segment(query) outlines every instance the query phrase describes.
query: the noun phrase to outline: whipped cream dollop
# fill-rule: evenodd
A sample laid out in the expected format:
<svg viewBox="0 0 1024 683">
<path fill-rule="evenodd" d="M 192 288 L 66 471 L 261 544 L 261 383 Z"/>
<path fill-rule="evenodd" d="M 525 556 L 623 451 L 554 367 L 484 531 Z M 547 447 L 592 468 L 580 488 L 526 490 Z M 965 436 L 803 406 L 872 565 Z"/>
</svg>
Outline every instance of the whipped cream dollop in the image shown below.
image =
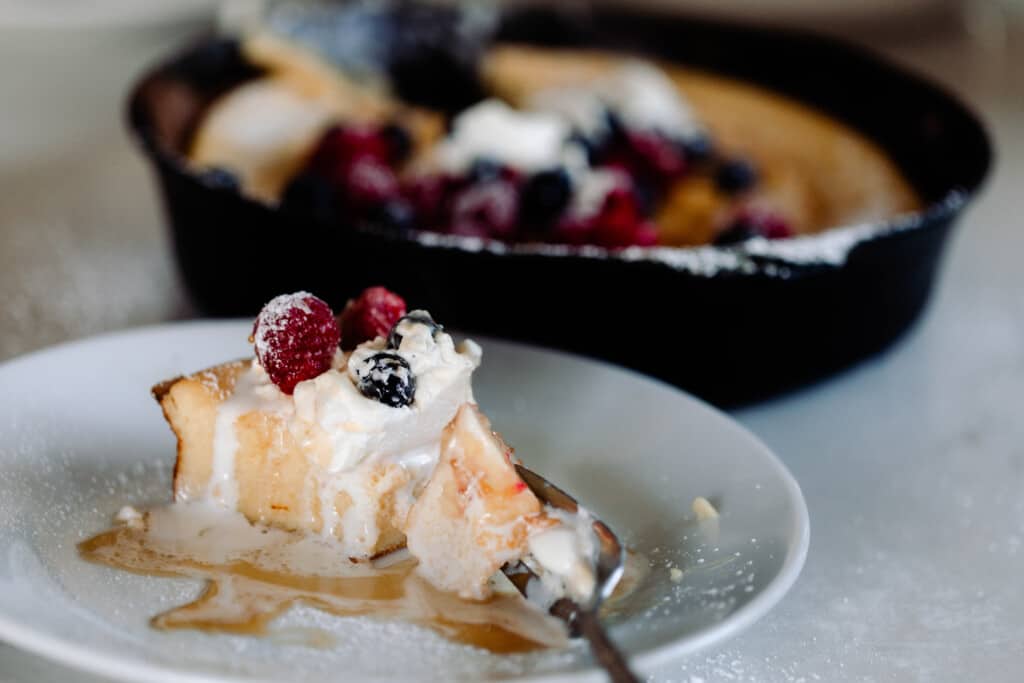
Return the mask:
<svg viewBox="0 0 1024 683">
<path fill-rule="evenodd" d="M 545 88 L 533 93 L 526 102 L 527 109 L 557 116 L 570 123 L 572 127 L 592 140 L 610 133 L 608 112 L 612 113 L 628 130 L 654 131 L 675 139 L 688 139 L 703 134 L 703 125 L 686 99 L 663 71 L 645 61 L 633 60 L 601 77 L 579 85 Z"/>
<path fill-rule="evenodd" d="M 524 103 L 524 109 L 513 109 L 500 100 L 488 99 L 468 108 L 454 119 L 452 132 L 434 149 L 433 162 L 438 169 L 456 175 L 468 173 L 475 160 L 486 159 L 524 173 L 531 173 L 559 168 L 566 170 L 572 186 L 572 197 L 568 213 L 580 219 L 597 214 L 609 192 L 631 182 L 622 171 L 612 168 L 596 168 L 590 165 L 585 141 L 595 142 L 605 140 L 612 133 L 611 118 L 617 119 L 627 130 L 651 132 L 676 140 L 688 140 L 704 135 L 703 125 L 679 90 L 662 70 L 643 61 L 631 61 L 600 77 L 578 85 L 543 88 L 531 94 Z"/>
<path fill-rule="evenodd" d="M 402 340 L 398 348 L 386 350 L 405 359 L 416 381 L 415 400 L 410 406 L 395 408 L 363 395 L 358 388 L 359 380 L 355 370 L 366 359 L 387 349 L 387 341 L 380 337 L 360 345 L 347 356 L 338 359 L 337 366 L 315 378 L 297 384 L 294 393 L 295 417 L 319 428 L 330 441 L 329 471 L 334 472 L 350 469 L 369 458 L 395 457 L 407 452 L 437 444 L 442 431 L 463 403 L 473 402 L 471 382 L 472 372 L 478 367 L 482 353 L 478 345 L 468 339 L 458 349 L 450 335 L 436 328 L 409 320 L 404 320 L 395 327 Z"/>
<path fill-rule="evenodd" d="M 496 99 L 487 99 L 465 110 L 455 118 L 451 134 L 439 143 L 434 152 L 434 161 L 440 169 L 455 174 L 465 174 L 476 159 L 489 159 L 514 169 L 528 173 L 560 166 L 579 166 L 585 163 L 585 153 L 582 148 L 569 142 L 572 127 L 571 122 L 559 115 L 541 111 L 519 111 Z"/>
</svg>

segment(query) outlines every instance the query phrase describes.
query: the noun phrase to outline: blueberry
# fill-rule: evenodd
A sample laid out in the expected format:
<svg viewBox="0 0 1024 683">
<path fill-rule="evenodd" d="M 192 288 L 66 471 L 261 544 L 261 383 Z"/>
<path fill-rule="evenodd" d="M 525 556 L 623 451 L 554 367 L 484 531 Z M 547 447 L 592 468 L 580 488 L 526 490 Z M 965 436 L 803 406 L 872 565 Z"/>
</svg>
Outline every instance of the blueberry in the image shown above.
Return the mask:
<svg viewBox="0 0 1024 683">
<path fill-rule="evenodd" d="M 600 145 L 594 141 L 588 138 L 582 133 L 578 131 L 573 131 L 568 138 L 568 142 L 579 146 L 583 151 L 586 157 L 588 164 L 595 165 L 598 155 Z"/>
<path fill-rule="evenodd" d="M 468 172 L 468 178 L 471 183 L 481 183 L 500 179 L 503 167 L 501 163 L 493 158 L 483 157 L 479 157 L 472 162 Z"/>
<path fill-rule="evenodd" d="M 386 144 L 388 151 L 388 161 L 392 164 L 399 164 L 405 161 L 411 154 L 413 147 L 413 141 L 411 135 L 404 127 L 397 123 L 392 122 L 385 125 L 380 129 L 380 134 Z"/>
<path fill-rule="evenodd" d="M 205 185 L 214 189 L 221 190 L 238 190 L 240 186 L 239 178 L 232 171 L 219 167 L 212 167 L 202 171 L 200 175 L 201 182 Z"/>
<path fill-rule="evenodd" d="M 526 223 L 549 224 L 559 217 L 571 199 L 572 188 L 568 173 L 561 168 L 539 172 L 529 177 L 521 189 L 519 204 L 520 220 Z"/>
<path fill-rule="evenodd" d="M 737 244 L 760 235 L 760 232 L 756 226 L 747 221 L 739 218 L 730 225 L 715 238 L 714 244 L 721 246 Z"/>
<path fill-rule="evenodd" d="M 401 317 L 392 328 L 388 336 L 387 343 L 387 348 L 392 349 L 398 349 L 401 345 L 403 339 L 402 335 L 398 332 L 398 327 L 404 321 L 425 325 L 429 328 L 432 336 L 436 338 L 437 333 L 445 331 L 443 326 L 435 322 L 427 312 L 423 311 L 414 311 Z"/>
<path fill-rule="evenodd" d="M 653 216 L 659 201 L 659 188 L 648 179 L 642 178 L 635 178 L 633 184 L 633 191 L 636 201 L 637 207 L 641 215 L 646 216 Z"/>
<path fill-rule="evenodd" d="M 704 133 L 698 133 L 680 141 L 679 145 L 688 161 L 695 163 L 706 161 L 714 154 L 714 146 L 710 136 Z"/>
<path fill-rule="evenodd" d="M 416 380 L 407 361 L 396 353 L 380 352 L 365 359 L 355 370 L 358 388 L 362 394 L 383 404 L 395 408 L 407 406 L 414 402 L 416 387 Z"/>
<path fill-rule="evenodd" d="M 757 180 L 757 172 L 751 163 L 742 159 L 724 161 L 719 167 L 715 175 L 715 181 L 718 188 L 722 191 L 730 194 L 745 191 L 754 185 Z"/>
<path fill-rule="evenodd" d="M 626 128 L 625 124 L 616 112 L 610 109 L 605 109 L 605 126 L 609 132 L 609 138 L 612 139 L 626 136 Z"/>
<path fill-rule="evenodd" d="M 416 213 L 410 204 L 403 200 L 390 200 L 372 208 L 368 217 L 370 223 L 398 234 L 404 234 L 414 229 L 416 224 Z"/>
<path fill-rule="evenodd" d="M 281 202 L 282 210 L 288 211 L 310 218 L 319 223 L 332 224 L 336 222 L 340 214 L 338 195 L 330 181 L 317 173 L 305 172 L 295 177 L 286 187 Z"/>
</svg>

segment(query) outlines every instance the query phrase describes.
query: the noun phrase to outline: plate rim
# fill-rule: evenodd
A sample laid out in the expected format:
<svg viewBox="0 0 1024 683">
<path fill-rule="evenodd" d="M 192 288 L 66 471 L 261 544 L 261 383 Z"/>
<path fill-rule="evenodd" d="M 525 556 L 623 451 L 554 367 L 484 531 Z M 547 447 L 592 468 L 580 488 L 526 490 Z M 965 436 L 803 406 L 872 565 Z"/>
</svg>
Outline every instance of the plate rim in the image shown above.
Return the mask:
<svg viewBox="0 0 1024 683">
<path fill-rule="evenodd" d="M 543 346 L 473 334 L 483 347 L 492 342 L 507 346 L 569 358 L 595 365 L 642 382 L 652 383 L 676 392 L 694 408 L 713 416 L 739 432 L 759 450 L 779 479 L 792 505 L 790 533 L 795 542 L 788 549 L 779 571 L 755 597 L 720 621 L 697 632 L 630 657 L 634 670 L 645 671 L 729 639 L 750 627 L 774 608 L 795 584 L 805 563 L 810 543 L 810 521 L 806 500 L 798 483 L 781 458 L 746 426 L 720 409 L 665 381 L 603 360 Z M 0 611 L 0 641 L 65 667 L 125 681 L 152 681 L 156 683 L 219 683 L 232 682 L 257 683 L 268 679 L 242 678 L 228 673 L 215 675 L 171 670 L 161 666 L 111 658 L 68 640 L 23 624 Z M 252 321 L 242 318 L 177 321 L 125 328 L 58 343 L 20 355 L 0 363 L 0 375 L 24 365 L 29 365 L 48 355 L 66 352 L 74 348 L 152 334 L 174 334 L 184 330 L 221 329 L 248 326 Z M 602 672 L 594 667 L 580 671 L 515 677 L 506 680 L 524 683 L 546 683 L 590 680 Z M 377 677 L 368 680 L 403 680 Z"/>
</svg>

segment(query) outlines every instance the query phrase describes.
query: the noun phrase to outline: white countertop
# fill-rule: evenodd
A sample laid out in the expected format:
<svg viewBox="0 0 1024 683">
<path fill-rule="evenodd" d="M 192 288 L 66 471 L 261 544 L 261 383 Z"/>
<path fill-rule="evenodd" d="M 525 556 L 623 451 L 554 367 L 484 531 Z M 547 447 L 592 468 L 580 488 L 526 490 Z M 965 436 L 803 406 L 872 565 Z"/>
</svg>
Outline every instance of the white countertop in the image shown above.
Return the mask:
<svg viewBox="0 0 1024 683">
<path fill-rule="evenodd" d="M 801 483 L 811 512 L 812 540 L 805 570 L 791 593 L 768 616 L 734 640 L 650 672 L 657 681 L 1015 681 L 1024 675 L 1024 268 L 1020 263 L 1024 249 L 1024 20 L 1008 26 L 986 10 L 970 23 L 975 33 L 893 42 L 883 51 L 948 85 L 976 108 L 991 126 L 997 158 L 995 174 L 954 235 L 933 301 L 918 324 L 889 351 L 817 386 L 733 413 L 780 454 Z M 62 162 L 32 171 L 0 173 L 0 289 L 7 299 L 0 309 L 0 358 L 97 331 L 185 316 L 189 310 L 174 275 L 150 179 L 134 152 L 119 138 L 85 162 Z M 97 681 L 0 644 L 0 681 Z"/>
</svg>

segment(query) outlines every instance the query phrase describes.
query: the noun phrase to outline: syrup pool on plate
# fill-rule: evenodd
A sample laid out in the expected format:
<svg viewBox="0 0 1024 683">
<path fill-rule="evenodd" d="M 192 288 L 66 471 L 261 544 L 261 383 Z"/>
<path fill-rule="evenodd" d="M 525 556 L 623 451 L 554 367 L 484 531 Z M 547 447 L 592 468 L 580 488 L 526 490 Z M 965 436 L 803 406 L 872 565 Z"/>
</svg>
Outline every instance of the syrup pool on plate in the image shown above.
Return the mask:
<svg viewBox="0 0 1024 683">
<path fill-rule="evenodd" d="M 433 588 L 413 571 L 416 563 L 405 551 L 398 551 L 368 562 L 354 562 L 344 558 L 334 540 L 250 524 L 242 515 L 209 505 L 176 503 L 139 513 L 127 508 L 118 516 L 122 523 L 79 544 L 83 559 L 131 572 L 158 577 L 186 577 L 206 580 L 206 588 L 196 600 L 154 616 L 150 623 L 157 629 L 187 628 L 254 635 L 267 635 L 269 623 L 295 603 L 304 603 L 339 616 L 369 616 L 407 621 L 431 628 L 450 639 L 498 653 L 524 652 L 549 647 L 564 647 L 568 642 L 564 625 L 509 590 L 498 590 L 486 601 L 469 601 Z M 620 594 L 636 583 L 643 562 L 634 562 Z M 327 647 L 331 641 L 323 634 L 313 634 L 305 640 Z"/>
</svg>

